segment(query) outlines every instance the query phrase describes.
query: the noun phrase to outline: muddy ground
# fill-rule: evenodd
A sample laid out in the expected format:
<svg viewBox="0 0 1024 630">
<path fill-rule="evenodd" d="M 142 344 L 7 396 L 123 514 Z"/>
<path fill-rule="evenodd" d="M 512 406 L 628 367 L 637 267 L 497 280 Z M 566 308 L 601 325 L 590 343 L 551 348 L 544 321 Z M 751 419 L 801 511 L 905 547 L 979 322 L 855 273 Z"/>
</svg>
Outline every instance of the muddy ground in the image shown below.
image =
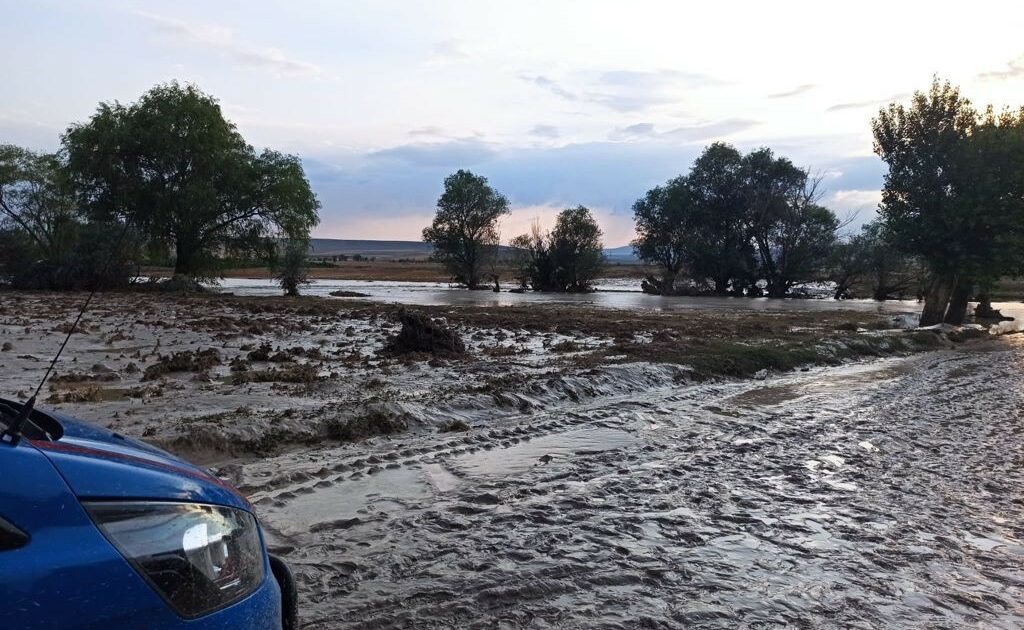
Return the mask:
<svg viewBox="0 0 1024 630">
<path fill-rule="evenodd" d="M 152 443 L 199 462 L 215 465 L 335 439 L 357 439 L 381 424 L 415 432 L 465 424 L 493 424 L 498 418 L 595 396 L 642 391 L 650 386 L 725 376 L 740 376 L 817 361 L 839 361 L 846 355 L 892 351 L 929 339 L 881 330 L 893 325 L 882 316 L 855 313 L 805 314 L 725 312 L 664 315 L 577 307 L 424 307 L 417 310 L 452 326 L 469 346 L 465 356 L 387 355 L 383 347 L 399 330 L 400 307 L 329 299 L 242 298 L 216 295 L 182 297 L 153 294 L 98 295 L 55 370 L 41 402 Z M 33 389 L 73 320 L 84 294 L 0 293 L 0 395 L 22 399 Z"/>
<path fill-rule="evenodd" d="M 308 627 L 579 627 L 1019 627 L 1024 621 L 1024 518 L 1021 402 L 1024 343 L 1019 335 L 955 345 L 931 333 L 895 331 L 883 316 L 860 313 L 638 313 L 570 307 L 427 308 L 459 332 L 470 348 L 466 357 L 386 356 L 381 350 L 399 329 L 397 308 L 336 300 L 103 295 L 87 315 L 83 334 L 74 336 L 45 402 L 215 467 L 254 500 L 272 548 L 291 563 L 299 580 L 301 613 Z M 38 380 L 82 296 L 0 293 L 0 395 L 20 397 Z"/>
</svg>

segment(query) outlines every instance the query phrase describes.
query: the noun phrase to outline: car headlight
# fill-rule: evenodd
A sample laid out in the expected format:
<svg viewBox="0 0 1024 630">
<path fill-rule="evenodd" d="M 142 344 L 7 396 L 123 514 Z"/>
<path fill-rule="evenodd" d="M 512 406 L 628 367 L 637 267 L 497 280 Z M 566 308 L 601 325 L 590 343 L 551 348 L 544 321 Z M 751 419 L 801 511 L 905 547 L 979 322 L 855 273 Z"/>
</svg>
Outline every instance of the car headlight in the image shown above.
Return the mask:
<svg viewBox="0 0 1024 630">
<path fill-rule="evenodd" d="M 264 570 L 264 557 L 255 518 L 249 512 L 225 507 L 201 504 L 161 502 L 93 502 L 82 503 L 105 536 L 169 604 L 180 615 L 190 618 L 203 615 L 228 605 L 248 595 L 262 582 Z"/>
</svg>

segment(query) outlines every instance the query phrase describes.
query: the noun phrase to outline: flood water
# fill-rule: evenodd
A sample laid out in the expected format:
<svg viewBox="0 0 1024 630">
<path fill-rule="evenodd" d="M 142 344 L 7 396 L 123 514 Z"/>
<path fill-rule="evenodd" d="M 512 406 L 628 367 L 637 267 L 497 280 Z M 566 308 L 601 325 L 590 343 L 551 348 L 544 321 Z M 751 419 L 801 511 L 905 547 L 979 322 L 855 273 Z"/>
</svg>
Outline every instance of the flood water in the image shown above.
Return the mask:
<svg viewBox="0 0 1024 630">
<path fill-rule="evenodd" d="M 266 459 L 245 466 L 245 479 L 274 551 L 285 555 L 300 583 L 300 610 L 309 628 L 815 628 L 1024 628 L 1024 340 L 1017 334 L 952 350 L 782 375 L 767 380 L 654 388 L 641 394 L 568 402 L 461 433 L 397 437 L 352 447 L 325 448 Z"/>
<path fill-rule="evenodd" d="M 920 304 L 913 300 L 878 302 L 871 300 L 793 299 L 696 297 L 667 297 L 644 294 L 639 289 L 638 283 L 619 280 L 601 281 L 597 283 L 598 292 L 586 294 L 512 293 L 505 291 L 495 293 L 489 290 L 471 291 L 441 283 L 341 280 L 316 280 L 302 289 L 305 294 L 328 297 L 331 292 L 342 290 L 366 294 L 365 300 L 416 305 L 448 305 L 507 306 L 542 303 L 549 304 L 579 305 L 621 309 L 650 309 L 667 311 L 689 309 L 812 310 L 832 310 L 841 309 L 868 312 L 899 313 L 915 313 L 920 311 Z M 239 295 L 281 295 L 280 287 L 268 279 L 252 279 L 232 278 L 220 281 L 221 290 Z"/>
</svg>

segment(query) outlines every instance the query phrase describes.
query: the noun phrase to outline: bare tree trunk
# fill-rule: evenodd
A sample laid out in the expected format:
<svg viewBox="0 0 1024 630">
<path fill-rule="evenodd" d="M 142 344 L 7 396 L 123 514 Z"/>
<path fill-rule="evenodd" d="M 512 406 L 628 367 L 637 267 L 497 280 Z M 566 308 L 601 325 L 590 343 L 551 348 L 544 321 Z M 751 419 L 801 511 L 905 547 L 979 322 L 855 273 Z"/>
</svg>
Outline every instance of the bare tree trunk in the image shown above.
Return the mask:
<svg viewBox="0 0 1024 630">
<path fill-rule="evenodd" d="M 919 323 L 920 326 L 929 326 L 941 323 L 945 315 L 954 283 L 950 277 L 936 274 L 930 281 L 926 290 L 924 306 Z"/>
<path fill-rule="evenodd" d="M 948 308 L 944 318 L 944 323 L 955 325 L 962 325 L 966 318 L 966 314 L 970 295 L 974 284 L 968 278 L 959 278 L 952 292 Z"/>
<path fill-rule="evenodd" d="M 665 268 L 663 271 L 661 287 L 661 295 L 668 296 L 674 295 L 675 291 L 674 285 L 678 274 L 674 271 Z"/>
</svg>

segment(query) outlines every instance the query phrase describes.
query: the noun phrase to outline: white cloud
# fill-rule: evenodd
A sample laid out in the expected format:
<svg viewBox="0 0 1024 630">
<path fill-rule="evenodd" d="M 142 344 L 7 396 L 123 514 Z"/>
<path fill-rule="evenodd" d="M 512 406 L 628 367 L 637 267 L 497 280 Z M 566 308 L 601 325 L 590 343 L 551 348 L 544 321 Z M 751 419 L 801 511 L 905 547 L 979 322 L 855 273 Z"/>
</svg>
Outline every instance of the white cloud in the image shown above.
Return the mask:
<svg viewBox="0 0 1024 630">
<path fill-rule="evenodd" d="M 780 92 L 773 93 L 768 95 L 768 98 L 774 99 L 794 97 L 810 91 L 818 87 L 816 84 L 802 84 L 791 89 Z"/>
<path fill-rule="evenodd" d="M 155 24 L 159 30 L 182 42 L 204 46 L 218 50 L 241 66 L 250 69 L 263 69 L 278 77 L 319 77 L 324 74 L 322 69 L 315 64 L 290 57 L 284 51 L 273 47 L 259 48 L 242 44 L 235 41 L 234 32 L 229 28 L 203 23 L 191 23 L 179 19 L 137 10 L 137 15 L 146 19 Z"/>
<path fill-rule="evenodd" d="M 979 73 L 978 76 L 980 79 L 1003 80 L 1011 79 L 1020 77 L 1024 77 L 1024 54 L 1019 57 L 1009 61 L 1004 69 Z"/>
<path fill-rule="evenodd" d="M 653 123 L 639 123 L 616 129 L 609 133 L 609 139 L 615 141 L 660 140 L 665 140 L 681 142 L 695 142 L 719 139 L 750 128 L 758 124 L 758 121 L 743 119 L 727 119 L 721 121 L 702 123 L 679 127 L 664 131 L 658 131 Z"/>
</svg>

